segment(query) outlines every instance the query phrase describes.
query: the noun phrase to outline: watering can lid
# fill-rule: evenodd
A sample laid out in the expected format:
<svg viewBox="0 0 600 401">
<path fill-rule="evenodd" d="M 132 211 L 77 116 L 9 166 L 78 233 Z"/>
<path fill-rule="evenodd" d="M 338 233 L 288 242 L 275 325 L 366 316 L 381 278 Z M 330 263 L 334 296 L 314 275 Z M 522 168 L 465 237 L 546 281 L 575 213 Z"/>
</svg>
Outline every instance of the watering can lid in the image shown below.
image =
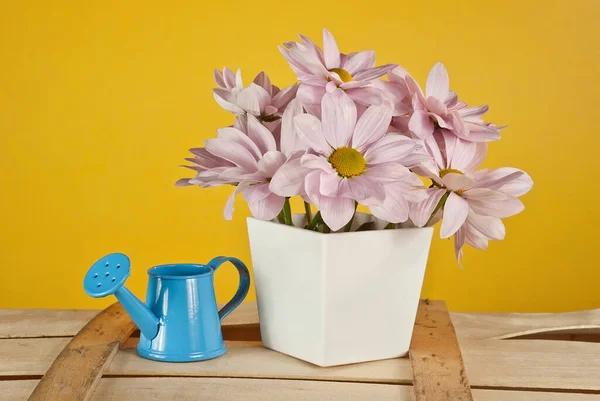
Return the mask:
<svg viewBox="0 0 600 401">
<path fill-rule="evenodd" d="M 103 257 L 94 263 L 88 271 L 84 279 L 84 291 L 90 296 L 98 298 L 112 294 L 122 287 L 130 272 L 130 260 L 125 254 L 119 253 L 113 253 Z"/>
</svg>

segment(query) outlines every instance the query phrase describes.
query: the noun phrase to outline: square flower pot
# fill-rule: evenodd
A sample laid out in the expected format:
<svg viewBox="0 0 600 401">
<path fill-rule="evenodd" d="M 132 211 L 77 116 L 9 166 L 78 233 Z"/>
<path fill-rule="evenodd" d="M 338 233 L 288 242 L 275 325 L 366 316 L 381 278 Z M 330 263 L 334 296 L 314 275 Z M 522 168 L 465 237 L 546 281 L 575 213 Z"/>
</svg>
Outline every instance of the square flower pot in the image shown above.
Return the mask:
<svg viewBox="0 0 600 401">
<path fill-rule="evenodd" d="M 373 219 L 379 229 L 372 231 L 324 234 L 303 229 L 304 216 L 294 216 L 297 228 L 277 223 L 248 218 L 248 229 L 262 340 L 265 347 L 320 366 L 331 366 L 406 356 L 409 348 L 433 232 L 433 227 L 383 230 L 384 223 L 369 215 L 356 213 L 354 227 Z"/>
</svg>

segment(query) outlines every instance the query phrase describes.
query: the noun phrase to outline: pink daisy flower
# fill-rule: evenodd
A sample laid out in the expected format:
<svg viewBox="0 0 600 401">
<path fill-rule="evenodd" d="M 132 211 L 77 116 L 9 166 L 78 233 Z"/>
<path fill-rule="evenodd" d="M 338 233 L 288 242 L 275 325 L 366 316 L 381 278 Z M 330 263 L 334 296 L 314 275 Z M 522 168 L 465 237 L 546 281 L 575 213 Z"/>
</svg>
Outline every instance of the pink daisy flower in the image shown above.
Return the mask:
<svg viewBox="0 0 600 401">
<path fill-rule="evenodd" d="M 240 116 L 251 114 L 258 118 L 262 122 L 269 123 L 279 120 L 288 103 L 295 97 L 298 86 L 295 84 L 282 90 L 272 84 L 267 74 L 263 72 L 259 73 L 249 87 L 244 88 L 239 68 L 234 81 L 232 70 L 224 68 L 223 72 L 215 69 L 215 81 L 220 88 L 213 89 L 214 97 L 218 104 L 226 110 Z"/>
<path fill-rule="evenodd" d="M 504 238 L 505 232 L 501 219 L 520 213 L 525 208 L 518 197 L 526 193 L 532 188 L 533 182 L 524 171 L 513 168 L 502 168 L 494 170 L 475 170 L 481 163 L 485 155 L 485 144 L 468 142 L 446 132 L 434 134 L 435 140 L 427 142 L 427 149 L 433 157 L 433 162 L 416 170 L 432 179 L 432 185 L 427 191 L 427 198 L 421 202 L 411 205 L 410 216 L 415 225 L 421 227 L 430 224 L 435 215 L 443 210 L 443 216 L 440 235 L 443 239 L 454 235 L 456 256 L 459 261 L 462 256 L 462 249 L 465 243 L 481 249 L 486 249 L 488 240 L 500 240 Z"/>
<path fill-rule="evenodd" d="M 229 184 L 237 186 L 227 201 L 224 214 L 229 221 L 233 216 L 234 197 L 241 192 L 255 218 L 266 220 L 270 220 L 276 217 L 282 210 L 286 198 L 273 193 L 268 187 L 272 178 L 282 166 L 299 158 L 304 152 L 305 147 L 297 138 L 291 122 L 295 116 L 302 113 L 302 109 L 296 101 L 292 101 L 284 113 L 281 134 L 281 143 L 277 144 L 272 133 L 250 113 L 243 124 L 236 124 L 237 127 L 229 127 L 218 130 L 218 137 L 206 141 L 205 148 L 190 149 L 195 156 L 187 160 L 195 164 L 194 166 L 184 166 L 197 171 L 196 177 L 178 180 L 177 185 L 197 185 L 201 187 L 211 187 Z"/>
<path fill-rule="evenodd" d="M 281 169 L 271 182 L 271 191 L 286 197 L 303 183 L 308 197 L 320 210 L 324 222 L 334 231 L 339 230 L 351 220 L 358 202 L 368 205 L 377 205 L 371 212 L 398 220 L 407 219 L 409 210 L 406 197 L 409 192 L 421 186 L 421 182 L 403 164 L 404 158 L 409 158 L 418 145 L 413 139 L 400 135 L 386 135 L 392 115 L 391 109 L 384 105 L 369 107 L 357 121 L 357 106 L 343 90 L 337 89 L 323 97 L 321 115 L 321 121 L 311 114 L 303 114 L 294 118 L 294 124 L 300 136 L 310 149 L 295 166 L 290 164 Z M 303 167 L 302 172 L 294 174 L 297 167 Z"/>
<path fill-rule="evenodd" d="M 413 78 L 403 69 L 398 67 L 388 73 L 389 82 L 383 83 L 375 83 L 374 86 L 379 87 L 385 86 L 385 92 L 389 100 L 393 102 L 397 111 L 391 125 L 405 133 L 410 133 L 415 137 L 423 139 L 427 138 L 437 130 L 449 132 L 465 140 L 479 142 L 486 142 L 496 140 L 500 138 L 499 132 L 502 128 L 486 122 L 480 118 L 490 109 L 487 105 L 475 107 L 470 107 L 464 102 L 459 101 L 456 93 L 449 89 L 449 80 L 447 71 L 443 64 L 437 63 L 430 72 L 427 79 L 425 95 Z"/>
<path fill-rule="evenodd" d="M 291 42 L 286 42 L 280 50 L 296 74 L 301 84 L 298 90 L 298 98 L 304 106 L 310 109 L 317 109 L 325 93 L 330 92 L 337 88 L 343 89 L 351 99 L 359 103 L 367 105 L 379 104 L 383 96 L 380 90 L 369 86 L 371 82 L 380 78 L 396 66 L 391 64 L 375 67 L 375 51 L 366 51 L 344 54 L 339 51 L 337 44 L 331 33 L 324 28 L 323 33 L 323 50 L 317 46 L 309 39 L 299 34 L 303 43 Z"/>
</svg>

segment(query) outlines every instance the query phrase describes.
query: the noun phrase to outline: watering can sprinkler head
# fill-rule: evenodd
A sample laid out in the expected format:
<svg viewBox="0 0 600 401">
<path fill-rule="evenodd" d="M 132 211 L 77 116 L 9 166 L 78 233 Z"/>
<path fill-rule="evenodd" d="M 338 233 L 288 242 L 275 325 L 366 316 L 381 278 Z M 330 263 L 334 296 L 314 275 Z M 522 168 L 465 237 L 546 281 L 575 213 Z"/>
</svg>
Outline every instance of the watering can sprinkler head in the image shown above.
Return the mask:
<svg viewBox="0 0 600 401">
<path fill-rule="evenodd" d="M 129 291 L 124 285 L 125 282 L 130 273 L 130 261 L 128 257 L 121 253 L 114 253 L 105 256 L 98 260 L 94 264 L 88 271 L 84 279 L 84 290 L 90 297 L 101 298 L 114 294 L 145 337 L 150 340 L 154 339 L 158 333 L 159 327 L 159 320 L 150 309 Z"/>
</svg>

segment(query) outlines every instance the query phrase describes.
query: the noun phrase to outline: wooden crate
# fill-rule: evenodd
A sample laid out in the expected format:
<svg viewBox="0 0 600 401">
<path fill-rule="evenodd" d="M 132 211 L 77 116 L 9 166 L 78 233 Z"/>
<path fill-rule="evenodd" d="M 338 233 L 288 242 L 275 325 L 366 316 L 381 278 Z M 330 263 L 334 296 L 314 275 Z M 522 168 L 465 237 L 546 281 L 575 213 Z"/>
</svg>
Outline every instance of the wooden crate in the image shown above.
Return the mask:
<svg viewBox="0 0 600 401">
<path fill-rule="evenodd" d="M 208 361 L 192 363 L 164 363 L 142 359 L 135 354 L 136 338 L 129 338 L 135 327 L 117 303 L 103 312 L 80 310 L 0 310 L 0 401 L 43 400 L 62 401 L 73 400 L 203 400 L 317 401 L 321 400 L 416 401 L 464 400 L 491 401 L 600 401 L 600 310 L 595 310 L 558 314 L 503 314 L 447 313 L 443 302 L 423 302 L 420 306 L 409 357 L 327 368 L 322 368 L 261 347 L 256 304 L 246 302 L 225 320 L 223 329 L 229 351 L 224 356 Z"/>
</svg>

